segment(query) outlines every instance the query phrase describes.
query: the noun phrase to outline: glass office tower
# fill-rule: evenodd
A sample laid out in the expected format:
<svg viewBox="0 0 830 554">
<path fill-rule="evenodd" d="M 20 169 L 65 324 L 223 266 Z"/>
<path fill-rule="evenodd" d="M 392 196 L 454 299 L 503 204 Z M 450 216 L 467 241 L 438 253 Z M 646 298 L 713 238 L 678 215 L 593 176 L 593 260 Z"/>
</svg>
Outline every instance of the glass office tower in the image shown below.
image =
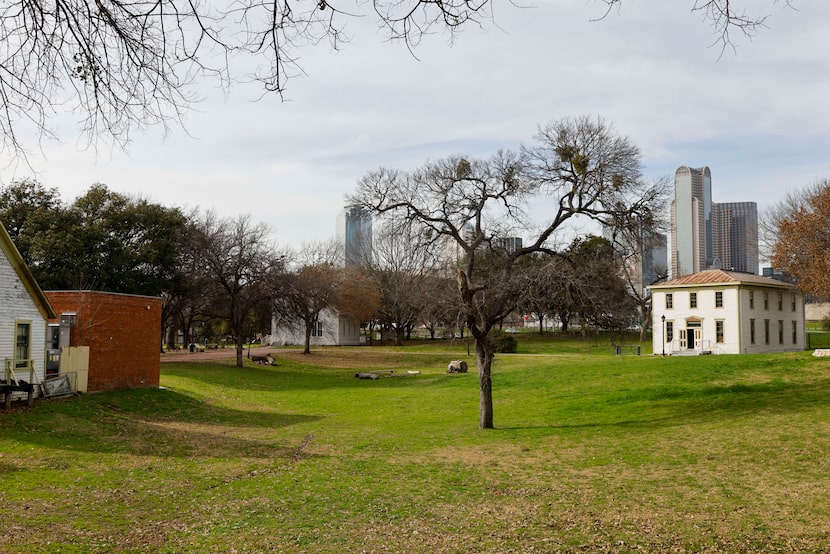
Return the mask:
<svg viewBox="0 0 830 554">
<path fill-rule="evenodd" d="M 708 167 L 696 168 L 681 166 L 675 172 L 675 198 L 671 206 L 671 241 L 672 245 L 671 276 L 675 278 L 698 272 L 711 266 L 713 258 L 711 174 Z"/>
<path fill-rule="evenodd" d="M 712 239 L 714 256 L 713 267 L 726 270 L 746 272 L 757 274 L 759 262 L 758 245 L 758 227 L 757 204 L 753 202 L 736 202 L 734 203 L 717 203 L 713 205 L 713 226 Z"/>
</svg>

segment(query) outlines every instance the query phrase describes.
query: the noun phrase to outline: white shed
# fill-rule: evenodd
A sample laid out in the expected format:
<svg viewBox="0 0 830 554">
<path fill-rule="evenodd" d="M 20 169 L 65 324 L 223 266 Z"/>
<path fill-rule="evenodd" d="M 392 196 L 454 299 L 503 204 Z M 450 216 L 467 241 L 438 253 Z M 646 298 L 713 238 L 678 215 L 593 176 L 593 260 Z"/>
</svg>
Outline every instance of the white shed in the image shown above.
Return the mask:
<svg viewBox="0 0 830 554">
<path fill-rule="evenodd" d="M 312 330 L 310 342 L 311 346 L 357 345 L 361 344 L 360 329 L 359 323 L 350 318 L 345 317 L 330 309 L 325 309 L 320 312 L 318 323 Z M 281 320 L 275 314 L 272 318 L 271 335 L 263 340 L 272 346 L 303 345 L 305 340 L 305 328 L 302 322 Z"/>
<path fill-rule="evenodd" d="M 754 274 L 719 270 L 707 270 L 650 286 L 652 297 L 653 352 L 658 355 L 699 354 L 705 353 L 722 354 L 755 353 L 804 350 L 806 342 L 804 295 L 795 285 Z"/>
</svg>

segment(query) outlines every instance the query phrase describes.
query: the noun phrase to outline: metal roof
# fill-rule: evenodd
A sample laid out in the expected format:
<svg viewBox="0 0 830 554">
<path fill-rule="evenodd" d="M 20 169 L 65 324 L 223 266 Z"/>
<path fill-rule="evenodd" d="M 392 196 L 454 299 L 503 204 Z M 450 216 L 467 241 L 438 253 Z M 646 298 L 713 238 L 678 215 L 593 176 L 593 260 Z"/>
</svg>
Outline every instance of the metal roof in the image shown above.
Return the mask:
<svg viewBox="0 0 830 554">
<path fill-rule="evenodd" d="M 747 284 L 783 288 L 795 289 L 798 287 L 792 284 L 755 274 L 722 270 L 718 269 L 712 269 L 699 272 L 656 284 L 648 287 L 650 289 L 718 285 L 736 285 Z"/>
</svg>

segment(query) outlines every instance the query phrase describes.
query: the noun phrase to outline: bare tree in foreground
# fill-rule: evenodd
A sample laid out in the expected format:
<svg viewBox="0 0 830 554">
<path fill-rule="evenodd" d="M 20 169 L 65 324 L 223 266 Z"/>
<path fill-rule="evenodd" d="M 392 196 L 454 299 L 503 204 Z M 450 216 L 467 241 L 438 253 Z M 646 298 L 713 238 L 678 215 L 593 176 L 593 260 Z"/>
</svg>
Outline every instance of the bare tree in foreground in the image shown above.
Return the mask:
<svg viewBox="0 0 830 554">
<path fill-rule="evenodd" d="M 579 216 L 614 226 L 630 219 L 630 214 L 640 213 L 645 217 L 656 191 L 642 182 L 639 149 L 627 139 L 617 134 L 609 123 L 600 118 L 582 117 L 557 121 L 539 129 L 536 145 L 523 148 L 521 155 L 502 151 L 487 160 L 469 160 L 458 156 L 429 163 L 411 173 L 382 169 L 364 176 L 350 200 L 375 212 L 417 223 L 425 228 L 424 240 L 448 242 L 457 246 L 461 254 L 457 269 L 457 284 L 467 326 L 474 338 L 480 390 L 480 428 L 493 428 L 493 409 L 491 371 L 495 350 L 489 336 L 490 330 L 516 307 L 522 281 L 513 274 L 518 260 L 536 252 L 555 254 L 548 242 L 567 222 Z M 527 229 L 526 209 L 531 199 L 546 206 L 544 221 L 527 245 L 511 252 L 495 247 L 499 239 L 520 228 Z"/>
<path fill-rule="evenodd" d="M 125 145 L 136 130 L 152 125 L 178 124 L 197 96 L 198 82 L 206 77 L 226 87 L 239 80 L 258 82 L 264 94 L 284 92 L 288 78 L 303 73 L 297 61 L 303 48 L 326 40 L 335 51 L 348 39 L 343 31 L 348 22 L 362 16 L 367 5 L 389 40 L 401 41 L 412 50 L 425 35 L 441 30 L 451 33 L 492 20 L 495 0 L 374 0 L 364 3 L 345 0 L 275 0 L 271 2 L 240 0 L 230 3 L 198 2 L 175 0 L 148 3 L 141 0 L 60 1 L 10 0 L 0 3 L 0 131 L 3 137 L 0 149 L 25 160 L 30 131 L 41 140 L 57 138 L 53 118 L 66 107 L 78 115 L 82 136 L 92 145 L 102 141 Z M 734 0 L 694 0 L 691 7 L 714 25 L 717 38 L 724 48 L 732 44 L 731 33 L 736 30 L 751 38 L 765 23 L 767 14 L 750 15 L 745 11 L 747 3 Z M 625 4 L 624 0 L 603 0 L 610 10 Z M 255 68 L 247 75 L 236 75 L 236 67 Z"/>
</svg>

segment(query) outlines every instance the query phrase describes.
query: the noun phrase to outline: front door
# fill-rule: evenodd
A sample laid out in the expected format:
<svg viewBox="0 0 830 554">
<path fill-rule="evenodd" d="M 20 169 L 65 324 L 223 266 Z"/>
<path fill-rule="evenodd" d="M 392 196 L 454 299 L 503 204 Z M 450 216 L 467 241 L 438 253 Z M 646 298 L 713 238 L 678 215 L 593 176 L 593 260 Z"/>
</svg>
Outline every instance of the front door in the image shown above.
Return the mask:
<svg viewBox="0 0 830 554">
<path fill-rule="evenodd" d="M 685 329 L 680 329 L 679 332 L 679 336 L 680 348 L 682 349 L 687 348 L 687 330 Z"/>
</svg>

